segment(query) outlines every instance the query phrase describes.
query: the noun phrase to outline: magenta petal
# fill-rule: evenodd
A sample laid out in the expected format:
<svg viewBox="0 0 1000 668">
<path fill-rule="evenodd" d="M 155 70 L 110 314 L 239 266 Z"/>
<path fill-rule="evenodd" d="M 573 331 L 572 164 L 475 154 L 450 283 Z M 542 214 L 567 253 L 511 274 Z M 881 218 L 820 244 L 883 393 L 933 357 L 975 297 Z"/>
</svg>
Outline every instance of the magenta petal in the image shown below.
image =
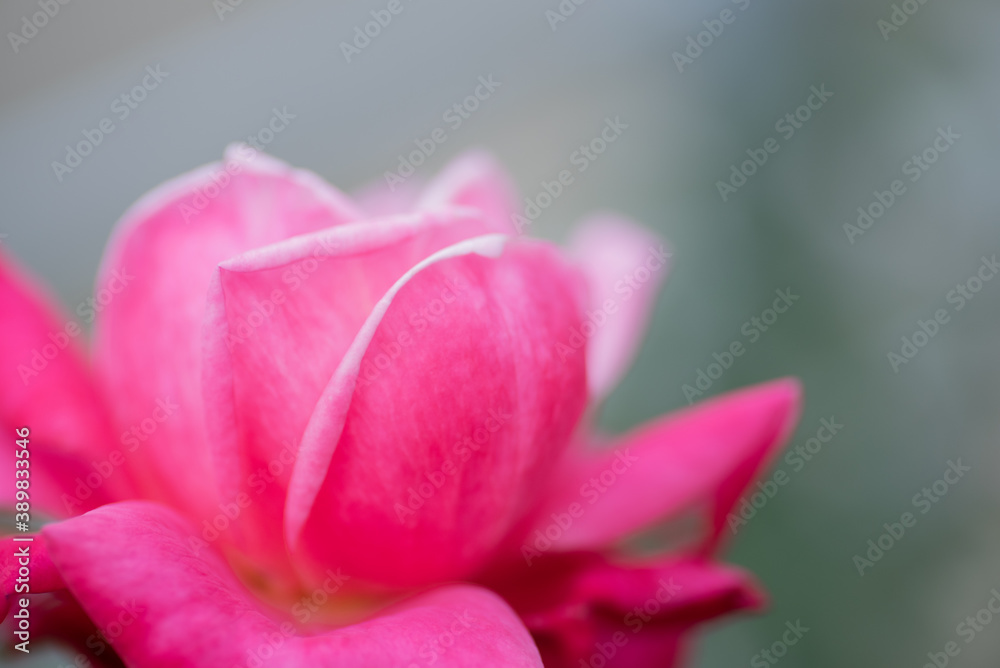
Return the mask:
<svg viewBox="0 0 1000 668">
<path fill-rule="evenodd" d="M 95 358 L 109 388 L 122 430 L 140 428 L 137 455 L 143 457 L 142 480 L 147 495 L 195 512 L 206 512 L 213 505 L 214 495 L 201 389 L 202 329 L 210 281 L 219 263 L 247 251 L 293 236 L 349 222 L 359 216 L 352 203 L 313 174 L 297 170 L 242 145 L 228 149 L 224 163 L 209 165 L 165 184 L 144 197 L 123 217 L 106 251 L 97 283 L 98 294 L 109 301 L 97 316 L 95 328 Z"/>
<path fill-rule="evenodd" d="M 309 556 L 365 579 L 395 585 L 410 585 L 461 577 L 480 566 L 535 500 L 581 413 L 587 396 L 582 355 L 561 355 L 556 345 L 579 320 L 578 275 L 562 263 L 556 251 L 547 244 L 509 241 L 492 235 L 444 250 L 410 271 L 378 304 L 323 394 L 305 434 L 289 492 L 286 529 L 293 551 L 299 551 L 300 536 Z"/>
<path fill-rule="evenodd" d="M 798 419 L 801 390 L 797 380 L 784 379 L 721 396 L 666 417 L 615 440 L 607 450 L 586 452 L 581 449 L 570 450 L 551 494 L 537 516 L 535 530 L 543 530 L 553 522 L 553 514 L 566 513 L 571 503 L 582 505 L 582 515 L 554 542 L 558 550 L 599 549 L 685 510 L 705 508 L 708 513 L 704 549 L 714 548 L 729 511 L 752 479 L 790 435 Z"/>
<path fill-rule="evenodd" d="M 26 273 L 18 269 L 4 252 L 0 251 L 0 324 L 3 332 L 3 345 L 0 349 L 0 420 L 14 427 L 28 426 L 32 431 L 32 439 L 43 439 L 66 453 L 97 457 L 107 452 L 111 445 L 110 429 L 101 399 L 83 355 L 84 328 L 67 315 L 58 311 L 53 302 Z"/>
<path fill-rule="evenodd" d="M 60 312 L 32 279 L 0 250 L 0 322 L 4 344 L 0 350 L 0 427 L 10 440 L 14 438 L 15 429 L 28 427 L 34 508 L 58 516 L 64 516 L 89 507 L 94 501 L 121 498 L 132 489 L 127 475 L 117 474 L 107 479 L 98 476 L 99 485 L 84 486 L 79 498 L 74 494 L 75 476 L 85 478 L 92 472 L 88 463 L 97 460 L 104 461 L 115 442 L 104 404 L 82 352 L 83 327 L 75 320 Z M 0 460 L 0 476 L 10 483 L 0 486 L 0 504 L 12 508 L 14 500 L 15 442 L 8 440 Z M 59 498 L 67 491 L 69 503 Z"/>
<path fill-rule="evenodd" d="M 112 646 L 128 665 L 233 666 L 244 661 L 243 648 L 276 626 L 238 584 L 223 560 L 197 540 L 194 530 L 169 509 L 147 502 L 128 502 L 105 506 L 77 518 L 46 526 L 42 531 L 51 556 L 67 586 L 99 629 L 114 624 L 123 630 Z"/>
<path fill-rule="evenodd" d="M 300 439 L 320 395 L 378 300 L 412 267 L 440 249 L 486 231 L 481 217 L 470 211 L 444 210 L 349 224 L 286 240 L 223 262 L 211 286 L 207 320 L 203 384 L 208 426 L 225 500 L 243 491 L 256 500 L 248 514 L 263 532 L 249 537 L 257 548 L 269 546 L 284 555 L 284 546 L 270 535 L 282 520 L 285 494 Z"/>
<path fill-rule="evenodd" d="M 384 177 L 368 184 L 352 194 L 353 199 L 368 218 L 380 218 L 393 215 L 413 212 L 421 193 L 421 187 L 416 176 L 402 183 L 393 182 L 388 185 Z"/>
<path fill-rule="evenodd" d="M 395 666 L 403 667 L 433 665 L 449 668 L 466 668 L 470 666 L 483 666 L 487 668 L 543 668 L 542 660 L 528 631 L 507 604 L 489 590 L 466 585 L 437 589 L 385 611 L 365 622 L 309 638 L 304 638 L 281 657 L 289 666 L 335 666 L 345 668 Z"/>
<path fill-rule="evenodd" d="M 633 666 L 673 666 L 679 638 L 692 627 L 700 623 L 735 611 L 759 608 L 763 600 L 755 583 L 743 571 L 701 560 L 672 557 L 646 564 L 616 564 L 594 553 L 546 555 L 528 569 L 523 563 L 512 567 L 505 575 L 489 582 L 515 609 L 536 638 L 547 668 L 576 668 L 582 660 L 586 666 L 594 654 L 602 654 L 600 647 L 606 647 L 607 666 L 629 668 Z"/>
<path fill-rule="evenodd" d="M 476 209 L 483 218 L 491 231 L 514 235 L 516 231 L 512 217 L 515 211 L 516 199 L 515 189 L 506 172 L 490 154 L 479 151 L 471 151 L 453 160 L 427 187 L 417 205 L 418 209 L 429 210 L 458 206 Z"/>
<path fill-rule="evenodd" d="M 212 551 L 193 540 L 193 527 L 166 508 L 143 501 L 105 506 L 84 516 L 46 527 L 43 531 L 51 556 L 70 590 L 98 628 L 121 628 L 112 645 L 127 665 L 205 667 L 258 665 L 355 668 L 412 665 L 435 652 L 437 665 L 449 668 L 471 665 L 541 667 L 541 660 L 524 626 L 500 599 L 487 591 L 464 585 L 438 590 L 404 603 L 362 623 L 303 637 L 292 624 L 269 613 L 235 578 L 228 566 Z"/>
<path fill-rule="evenodd" d="M 590 219 L 577 227 L 570 242 L 570 249 L 587 275 L 591 290 L 587 316 L 596 326 L 587 346 L 588 380 L 592 395 L 599 399 L 609 394 L 628 370 L 640 346 L 660 287 L 668 274 L 671 252 L 661 239 L 651 232 L 621 217 L 603 216 Z"/>
<path fill-rule="evenodd" d="M 51 441 L 32 439 L 29 445 L 31 464 L 31 480 L 30 489 L 32 509 L 36 514 L 58 518 L 72 516 L 111 502 L 135 497 L 135 493 L 131 478 L 124 467 L 118 468 L 111 462 L 122 463 L 126 455 L 120 450 L 112 458 L 101 456 L 97 458 L 66 453 L 53 446 Z M 16 502 L 15 475 L 16 467 L 14 448 L 10 447 L 0 458 L 0 479 L 13 481 L 6 489 L 0 488 L 0 507 L 12 512 Z M 0 433 L 14 434 L 14 428 L 0 420 Z"/>
</svg>

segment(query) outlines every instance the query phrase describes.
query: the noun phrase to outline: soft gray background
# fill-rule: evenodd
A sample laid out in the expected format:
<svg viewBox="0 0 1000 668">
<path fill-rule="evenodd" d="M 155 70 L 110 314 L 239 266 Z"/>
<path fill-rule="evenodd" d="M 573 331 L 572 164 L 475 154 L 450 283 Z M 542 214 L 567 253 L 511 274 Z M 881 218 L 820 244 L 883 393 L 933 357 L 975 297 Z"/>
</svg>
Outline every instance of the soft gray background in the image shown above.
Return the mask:
<svg viewBox="0 0 1000 668">
<path fill-rule="evenodd" d="M 885 41 L 875 24 L 893 11 L 888 0 L 752 1 L 744 12 L 731 2 L 589 0 L 553 33 L 543 14 L 557 1 L 403 0 L 405 10 L 349 65 L 337 46 L 386 2 L 244 2 L 220 20 L 210 0 L 77 0 L 67 5 L 15 55 L 6 36 L 0 47 L 0 232 L 4 245 L 49 282 L 72 309 L 88 296 L 104 242 L 117 217 L 141 194 L 168 178 L 219 157 L 225 145 L 263 127 L 277 106 L 298 116 L 268 148 L 272 154 L 311 169 L 348 191 L 378 177 L 438 125 L 444 110 L 473 91 L 478 76 L 492 74 L 503 86 L 418 171 L 424 178 L 465 147 L 484 145 L 506 162 L 524 193 L 534 195 L 612 115 L 631 127 L 532 227 L 535 234 L 560 239 L 579 216 L 598 208 L 618 209 L 663 232 L 674 244 L 676 263 L 639 362 L 606 407 L 604 423 L 617 431 L 686 403 L 680 387 L 740 335 L 741 324 L 767 306 L 775 289 L 789 287 L 802 298 L 709 390 L 713 393 L 791 373 L 804 379 L 808 402 L 795 444 L 813 435 L 822 417 L 834 416 L 846 426 L 740 533 L 729 556 L 757 573 L 774 597 L 769 614 L 716 626 L 701 641 L 696 666 L 748 666 L 754 654 L 780 637 L 785 621 L 800 619 L 811 631 L 780 663 L 784 666 L 919 666 L 955 636 L 955 625 L 984 606 L 1000 580 L 998 423 L 1000 280 L 988 285 L 897 375 L 885 355 L 945 303 L 946 292 L 973 275 L 982 256 L 1000 252 L 1000 40 L 1000 6 L 985 0 L 931 0 Z M 955 456 L 974 469 L 872 569 L 859 578 L 851 558 L 910 506 L 912 496 L 939 476 Z M 899 175 L 903 162 L 930 144 L 939 126 L 950 126 L 963 137 L 853 246 L 841 226 Z M 775 121 L 805 101 L 810 86 L 824 84 L 835 96 L 725 204 L 713 184 L 774 133 Z M 109 112 L 110 101 L 142 80 L 144 67 L 159 64 L 170 76 L 61 184 L 49 165 Z M 738 18 L 681 74 L 671 55 L 728 6 Z M 963 647 L 953 666 L 996 667 L 1000 646 L 999 621 Z M 5 0 L 0 9 L 4 36 L 39 7 L 28 0 Z"/>
</svg>

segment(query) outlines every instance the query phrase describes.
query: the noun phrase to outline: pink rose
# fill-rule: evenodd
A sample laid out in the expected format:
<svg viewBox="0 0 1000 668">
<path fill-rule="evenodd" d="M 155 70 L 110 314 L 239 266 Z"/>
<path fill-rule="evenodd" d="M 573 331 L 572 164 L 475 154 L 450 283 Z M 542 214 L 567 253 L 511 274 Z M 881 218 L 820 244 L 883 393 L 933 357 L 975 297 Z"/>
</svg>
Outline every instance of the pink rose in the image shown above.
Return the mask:
<svg viewBox="0 0 1000 668">
<path fill-rule="evenodd" d="M 93 371 L 80 353 L 81 326 L 56 310 L 8 259 L 0 263 L 5 345 L 0 356 L 0 428 L 10 444 L 16 428 L 29 427 L 32 510 L 67 518 L 44 527 L 32 546 L 32 592 L 65 590 L 64 615 L 81 609 L 129 666 L 540 666 L 611 665 L 674 665 L 688 630 L 702 620 L 760 603 L 761 596 L 748 576 L 713 561 L 730 509 L 789 434 L 799 413 L 799 385 L 786 379 L 706 402 L 617 438 L 596 435 L 590 417 L 632 361 L 671 255 L 656 236 L 618 217 L 595 218 L 579 227 L 566 254 L 550 243 L 524 238 L 509 181 L 490 159 L 477 153 L 458 159 L 420 195 L 372 193 L 355 202 L 314 176 L 237 145 L 223 161 L 175 179 L 142 198 L 121 221 L 103 258 L 94 301 L 76 310 L 85 321 L 94 318 Z M 651 539 L 642 558 L 621 543 L 677 517 L 691 520 L 680 545 Z M 0 551 L 0 592 L 15 594 L 18 543 L 6 538 Z M 13 504 L 14 457 L 6 457 L 0 471 L 3 500 Z"/>
</svg>

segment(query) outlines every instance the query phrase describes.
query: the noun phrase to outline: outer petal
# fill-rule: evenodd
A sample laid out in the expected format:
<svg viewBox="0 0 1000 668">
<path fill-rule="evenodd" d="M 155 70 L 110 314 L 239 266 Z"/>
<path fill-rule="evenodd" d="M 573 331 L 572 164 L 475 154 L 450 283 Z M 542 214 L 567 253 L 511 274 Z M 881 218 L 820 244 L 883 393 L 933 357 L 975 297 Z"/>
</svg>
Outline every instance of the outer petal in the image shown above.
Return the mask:
<svg viewBox="0 0 1000 668">
<path fill-rule="evenodd" d="M 417 205 L 420 210 L 432 210 L 443 207 L 456 206 L 474 208 L 480 212 L 491 231 L 509 234 L 516 233 L 512 218 L 516 203 L 515 189 L 506 172 L 489 153 L 479 151 L 471 151 L 452 161 L 427 187 Z"/>
<path fill-rule="evenodd" d="M 263 530 L 249 537 L 255 551 L 269 547 L 281 559 L 285 553 L 283 544 L 273 540 L 274 528 L 280 526 L 291 466 L 308 421 L 323 390 L 379 299 L 412 267 L 440 249 L 487 231 L 478 211 L 452 209 L 345 225 L 281 242 L 222 263 L 210 290 L 203 382 L 209 430 L 225 499 L 233 499 L 240 491 L 254 499 L 243 530 Z"/>
<path fill-rule="evenodd" d="M 218 264 L 245 251 L 293 236 L 344 223 L 359 216 L 350 201 L 312 174 L 296 170 L 244 146 L 229 148 L 224 166 L 213 164 L 170 182 L 144 197 L 124 216 L 105 254 L 97 285 L 107 291 L 109 302 L 96 317 L 95 348 L 97 362 L 113 398 L 118 420 L 124 429 L 138 428 L 144 462 L 140 472 L 147 494 L 194 512 L 206 513 L 215 504 L 201 393 L 202 329 L 210 280 Z M 172 414 L 162 406 L 176 404 Z"/>
<path fill-rule="evenodd" d="M 290 490 L 286 518 L 289 543 L 297 552 L 301 538 L 307 554 L 324 564 L 335 564 L 362 579 L 393 585 L 409 585 L 462 577 L 479 567 L 534 500 L 582 413 L 586 391 L 582 355 L 563 355 L 555 345 L 581 318 L 575 289 L 580 278 L 563 265 L 552 248 L 542 243 L 511 242 L 504 248 L 503 237 L 486 237 L 444 250 L 410 271 L 376 307 L 322 396 L 305 435 Z"/>
<path fill-rule="evenodd" d="M 671 252 L 655 234 L 622 217 L 600 216 L 588 220 L 577 227 L 570 241 L 570 251 L 576 256 L 587 275 L 591 287 L 589 313 L 596 330 L 589 340 L 587 350 L 588 378 L 591 394 L 598 399 L 603 398 L 617 385 L 630 366 L 639 348 L 660 287 L 668 274 Z"/>
<path fill-rule="evenodd" d="M 735 611 L 760 607 L 762 597 L 753 581 L 741 571 L 695 559 L 671 558 L 647 564 L 616 564 L 592 553 L 546 555 L 529 568 L 521 563 L 487 581 L 489 586 L 503 595 L 522 618 L 538 642 L 547 668 L 567 668 L 592 664 L 593 657 L 603 655 L 609 667 L 674 666 L 680 638 L 695 624 Z"/>
<path fill-rule="evenodd" d="M 75 475 L 84 479 L 91 472 L 89 462 L 104 459 L 115 444 L 104 405 L 81 352 L 82 325 L 57 311 L 52 302 L 4 253 L 0 252 L 0 329 L 3 333 L 3 345 L 0 349 L 0 428 L 5 436 L 0 471 L 4 480 L 14 481 L 14 429 L 29 427 L 30 456 L 37 460 L 31 468 L 33 499 L 36 509 L 60 516 L 99 501 L 126 494 L 131 488 L 127 476 L 99 477 L 96 486 L 84 485 L 79 498 L 72 497 L 69 507 L 58 499 L 63 491 L 74 495 Z M 7 506 L 13 502 L 14 484 L 2 485 L 0 504 Z"/>
<path fill-rule="evenodd" d="M 365 213 L 367 217 L 378 218 L 394 215 L 413 212 L 421 193 L 421 186 L 414 177 L 401 184 L 397 183 L 389 185 L 382 179 L 369 183 L 352 194 L 353 199 Z"/>
<path fill-rule="evenodd" d="M 357 668 L 410 665 L 425 660 L 433 651 L 437 665 L 451 667 L 474 665 L 541 667 L 541 660 L 527 632 L 507 606 L 490 592 L 466 586 L 435 591 L 389 610 L 365 622 L 311 636 L 300 635 L 290 622 L 282 622 L 253 599 L 214 552 L 202 549 L 200 556 L 191 550 L 191 527 L 166 508 L 141 501 L 102 507 L 82 517 L 46 527 L 43 531 L 52 557 L 68 587 L 100 629 L 116 622 L 122 633 L 112 643 L 126 664 L 134 666 L 293 666 Z"/>
<path fill-rule="evenodd" d="M 613 449 L 593 452 L 570 451 L 550 496 L 545 502 L 525 543 L 529 548 L 542 532 L 573 503 L 583 506 L 582 515 L 553 542 L 557 550 L 599 549 L 684 510 L 707 507 L 707 530 L 702 548 L 709 551 L 716 545 L 730 509 L 753 478 L 791 433 L 798 419 L 801 391 L 797 380 L 784 379 L 719 397 L 661 419 L 611 443 Z"/>
</svg>

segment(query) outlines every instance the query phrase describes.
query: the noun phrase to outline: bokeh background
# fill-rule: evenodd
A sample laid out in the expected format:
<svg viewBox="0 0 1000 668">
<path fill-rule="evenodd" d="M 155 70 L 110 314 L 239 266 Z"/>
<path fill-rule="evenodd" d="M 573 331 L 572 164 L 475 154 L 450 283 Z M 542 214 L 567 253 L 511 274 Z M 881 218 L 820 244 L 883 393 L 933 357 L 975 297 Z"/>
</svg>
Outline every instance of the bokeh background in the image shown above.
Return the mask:
<svg viewBox="0 0 1000 668">
<path fill-rule="evenodd" d="M 955 627 L 985 606 L 1000 581 L 1000 348 L 1000 280 L 989 282 L 958 312 L 946 296 L 1000 249 L 1000 5 L 986 0 L 909 0 L 898 30 L 882 30 L 895 11 L 890 0 L 710 0 L 587 0 L 553 28 L 545 12 L 558 10 L 559 0 L 402 0 L 403 11 L 349 63 L 341 48 L 385 1 L 96 0 L 68 3 L 15 52 L 10 36 L 40 7 L 32 0 L 5 0 L 0 7 L 0 242 L 49 283 L 71 309 L 89 296 L 103 246 L 115 221 L 137 197 L 166 179 L 220 157 L 225 145 L 265 128 L 276 107 L 296 116 L 266 147 L 271 154 L 314 171 L 347 191 L 379 178 L 439 126 L 445 110 L 472 94 L 481 75 L 502 84 L 416 172 L 423 179 L 469 146 L 487 147 L 508 165 L 524 196 L 536 196 L 611 117 L 628 124 L 626 131 L 533 223 L 532 234 L 563 240 L 576 219 L 596 209 L 616 209 L 664 233 L 675 249 L 675 264 L 637 364 L 607 404 L 601 422 L 617 431 L 688 403 L 682 389 L 734 341 L 749 342 L 742 325 L 770 305 L 775 289 L 789 289 L 801 298 L 708 388 L 706 396 L 786 374 L 803 378 L 808 404 L 792 446 L 804 444 L 828 417 L 845 426 L 801 471 L 779 460 L 791 480 L 737 533 L 729 557 L 757 573 L 774 598 L 767 614 L 714 625 L 703 635 L 693 664 L 705 668 L 747 665 L 797 619 L 810 631 L 780 662 L 784 666 L 921 666 L 953 639 L 963 648 L 951 665 L 994 668 L 1000 656 L 1000 619 L 965 644 Z M 170 75 L 72 172 L 57 180 L 51 164 L 110 112 L 111 103 L 157 65 Z M 852 561 L 932 483 L 958 458 L 972 469 L 862 577 Z M 886 357 L 941 307 L 952 319 L 906 364 L 894 370 Z M 716 185 L 771 136 L 781 148 L 724 202 Z M 849 239 L 844 227 L 898 178 L 908 189 L 863 235 Z M 961 136 L 915 183 L 902 173 L 904 163 L 931 146 L 940 127 Z M 774 124 L 807 101 L 812 85 L 834 93 L 789 139 Z M 733 20 L 682 68 L 675 58 L 727 8 Z M 61 659 L 44 654 L 41 666 Z"/>
</svg>

